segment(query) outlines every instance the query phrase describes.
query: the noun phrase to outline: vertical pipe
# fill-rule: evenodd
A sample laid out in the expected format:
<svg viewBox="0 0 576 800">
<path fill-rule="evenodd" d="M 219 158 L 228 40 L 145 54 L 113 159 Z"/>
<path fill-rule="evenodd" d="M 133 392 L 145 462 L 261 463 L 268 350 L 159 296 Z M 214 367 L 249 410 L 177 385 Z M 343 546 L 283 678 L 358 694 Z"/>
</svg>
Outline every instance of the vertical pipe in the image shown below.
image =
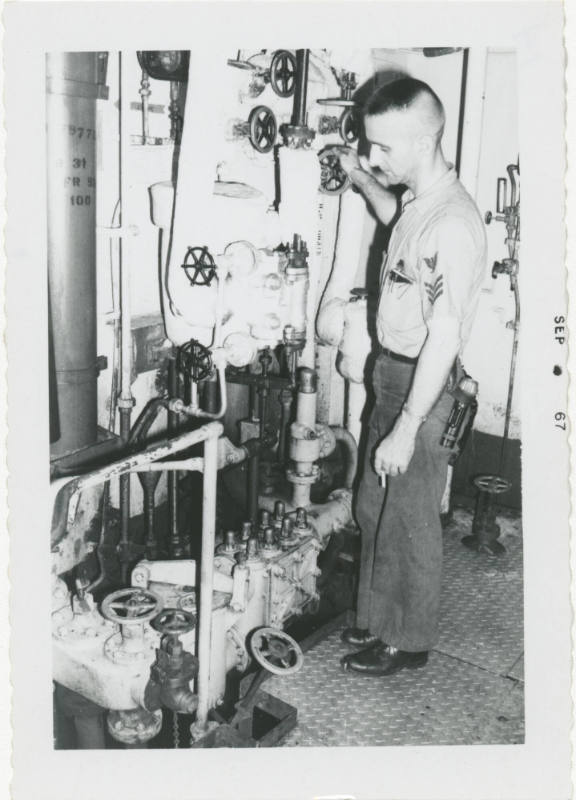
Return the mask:
<svg viewBox="0 0 576 800">
<path fill-rule="evenodd" d="M 460 175 L 461 160 L 462 152 L 464 123 L 466 107 L 466 102 L 468 71 L 469 49 L 465 48 L 463 52 L 462 63 L 462 70 L 460 94 L 460 103 L 458 123 L 457 142 L 455 161 L 455 169 L 458 176 Z"/>
<path fill-rule="evenodd" d="M 181 558 L 183 554 L 179 533 L 178 514 L 178 495 L 179 473 L 170 471 L 167 478 L 168 484 L 168 495 L 170 526 L 170 552 L 176 558 Z M 169 395 L 171 399 L 177 399 L 179 395 L 178 376 L 178 372 L 175 357 L 170 357 L 168 364 L 168 369 Z M 175 435 L 178 429 L 178 414 L 170 410 L 168 412 L 168 430 L 171 438 Z"/>
<path fill-rule="evenodd" d="M 120 171 L 119 178 L 120 186 L 119 221 L 122 234 L 119 243 L 120 269 L 121 353 L 121 370 L 120 393 L 118 404 L 120 419 L 120 439 L 125 445 L 130 437 L 131 412 L 135 402 L 131 389 L 132 355 L 130 285 L 130 266 L 125 234 L 128 226 L 127 204 L 128 192 L 128 141 L 129 133 L 128 122 L 130 85 L 128 79 L 128 71 L 125 66 L 123 53 L 119 53 L 119 163 Z M 120 476 L 120 519 L 121 524 L 119 554 L 122 567 L 122 576 L 126 577 L 130 558 L 129 554 L 130 538 L 129 534 L 130 516 L 130 474 Z"/>
<path fill-rule="evenodd" d="M 60 435 L 51 447 L 51 455 L 58 456 L 89 446 L 97 441 L 96 232 L 96 99 L 105 93 L 99 83 L 99 53 L 48 53 L 46 63 L 48 269 L 54 360 L 54 375 L 52 393 L 56 389 L 59 418 Z"/>
<path fill-rule="evenodd" d="M 212 604 L 214 568 L 217 468 L 218 437 L 213 435 L 205 441 L 204 448 L 202 531 L 202 543 L 200 581 L 199 631 L 198 650 L 199 667 L 197 683 L 198 701 L 196 724 L 199 728 L 205 728 L 209 709 L 210 648 L 211 642 Z"/>
<path fill-rule="evenodd" d="M 250 458 L 248 472 L 248 517 L 255 527 L 258 522 L 258 502 L 259 480 L 260 461 L 258 452 Z M 259 418 L 259 403 L 257 386 L 253 383 L 249 385 L 250 403 L 250 418 L 252 422 L 257 422 Z"/>
<path fill-rule="evenodd" d="M 295 126 L 302 126 L 306 125 L 306 112 L 309 56 L 310 50 L 301 49 L 296 51 L 296 67 L 295 88 L 291 124 Z"/>
</svg>

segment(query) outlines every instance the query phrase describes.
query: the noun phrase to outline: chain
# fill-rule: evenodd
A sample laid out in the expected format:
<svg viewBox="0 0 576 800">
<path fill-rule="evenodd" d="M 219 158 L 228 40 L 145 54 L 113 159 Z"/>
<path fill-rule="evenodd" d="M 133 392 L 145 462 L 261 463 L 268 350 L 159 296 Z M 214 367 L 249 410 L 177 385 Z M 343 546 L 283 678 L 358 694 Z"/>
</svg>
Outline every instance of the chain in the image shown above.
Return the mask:
<svg viewBox="0 0 576 800">
<path fill-rule="evenodd" d="M 173 739 L 174 749 L 178 749 L 180 745 L 179 724 L 178 713 L 173 711 L 172 715 L 173 719 Z"/>
</svg>

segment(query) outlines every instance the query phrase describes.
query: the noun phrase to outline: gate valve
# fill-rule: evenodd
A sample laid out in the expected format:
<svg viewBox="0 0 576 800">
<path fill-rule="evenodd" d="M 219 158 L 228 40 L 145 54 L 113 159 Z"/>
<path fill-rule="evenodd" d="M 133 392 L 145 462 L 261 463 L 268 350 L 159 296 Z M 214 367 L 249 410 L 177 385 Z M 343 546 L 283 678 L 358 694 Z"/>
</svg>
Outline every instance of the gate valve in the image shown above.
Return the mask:
<svg viewBox="0 0 576 800">
<path fill-rule="evenodd" d="M 279 96 L 285 98 L 292 96 L 295 90 L 296 66 L 296 58 L 289 50 L 277 50 L 272 59 L 269 76 L 271 86 L 274 92 Z"/>
<path fill-rule="evenodd" d="M 117 663 L 126 663 L 146 657 L 148 651 L 153 646 L 150 637 L 150 632 L 146 624 L 161 612 L 163 604 L 162 599 L 154 593 L 146 589 L 132 587 L 113 592 L 102 601 L 101 610 L 102 615 L 120 627 L 120 632 L 112 635 L 106 642 L 104 646 L 105 653 L 110 660 Z"/>
<path fill-rule="evenodd" d="M 264 627 L 255 631 L 251 638 L 250 644 L 253 655 L 257 662 L 268 671 L 278 675 L 285 675 L 299 671 L 303 664 L 303 656 L 301 648 L 295 640 L 282 630 L 268 627 Z"/>
<path fill-rule="evenodd" d="M 210 286 L 217 272 L 216 265 L 214 259 L 206 246 L 190 246 L 187 250 L 184 260 L 181 266 L 184 270 L 191 286 Z"/>
<path fill-rule="evenodd" d="M 320 151 L 319 158 L 321 169 L 320 185 L 319 189 L 323 194 L 340 195 L 350 187 L 351 182 L 347 174 L 340 165 L 340 160 L 337 154 L 332 151 Z"/>
<path fill-rule="evenodd" d="M 273 148 L 276 140 L 277 130 L 277 124 L 275 116 L 272 110 L 268 106 L 261 105 L 253 108 L 248 119 L 248 137 L 254 149 L 261 153 L 269 153 Z"/>
<path fill-rule="evenodd" d="M 196 622 L 194 615 L 182 609 L 176 608 L 168 608 L 158 615 L 152 626 L 163 636 L 156 652 L 156 660 L 150 670 L 150 678 L 144 693 L 144 705 L 149 710 L 155 710 L 164 706 L 177 713 L 192 713 L 196 710 L 198 702 L 197 697 L 189 688 L 190 681 L 196 677 L 198 670 L 198 661 L 196 657 L 185 650 L 179 636 L 194 629 Z"/>
<path fill-rule="evenodd" d="M 360 127 L 357 110 L 353 108 L 346 108 L 340 117 L 323 115 L 320 117 L 318 128 L 320 134 L 325 135 L 335 133 L 339 133 L 345 144 L 354 144 L 359 138 Z"/>
<path fill-rule="evenodd" d="M 188 376 L 196 383 L 206 379 L 213 373 L 214 368 L 210 351 L 208 348 L 195 339 L 189 341 L 178 349 L 177 362 L 178 370 L 184 375 Z"/>
</svg>

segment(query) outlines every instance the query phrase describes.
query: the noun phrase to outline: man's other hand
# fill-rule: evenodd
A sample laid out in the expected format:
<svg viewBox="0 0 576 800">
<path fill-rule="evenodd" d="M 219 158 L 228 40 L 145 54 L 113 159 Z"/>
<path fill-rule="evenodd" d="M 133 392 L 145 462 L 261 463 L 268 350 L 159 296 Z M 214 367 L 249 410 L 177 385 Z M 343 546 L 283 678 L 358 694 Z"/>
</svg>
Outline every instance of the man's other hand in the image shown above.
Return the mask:
<svg viewBox="0 0 576 800">
<path fill-rule="evenodd" d="M 416 435 L 418 427 L 404 421 L 402 416 L 395 425 L 390 434 L 383 439 L 377 447 L 374 454 L 374 469 L 377 474 L 384 473 L 388 476 L 393 477 L 405 473 L 408 468 L 414 452 Z"/>
</svg>

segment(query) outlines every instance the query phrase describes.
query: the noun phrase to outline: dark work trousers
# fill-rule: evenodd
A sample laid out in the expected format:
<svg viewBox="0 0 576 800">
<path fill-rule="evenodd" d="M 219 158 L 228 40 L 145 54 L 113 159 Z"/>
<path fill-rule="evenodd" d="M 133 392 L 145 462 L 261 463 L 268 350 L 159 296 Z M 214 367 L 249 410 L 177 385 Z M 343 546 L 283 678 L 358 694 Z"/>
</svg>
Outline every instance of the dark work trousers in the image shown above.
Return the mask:
<svg viewBox="0 0 576 800">
<path fill-rule="evenodd" d="M 367 629 L 388 644 L 405 651 L 427 651 L 437 643 L 442 572 L 442 532 L 440 520 L 441 499 L 445 488 L 450 450 L 441 446 L 440 442 L 454 398 L 445 390 L 417 433 L 414 453 L 405 474 L 386 478 L 386 485 L 383 489 L 373 468 L 374 449 L 392 429 L 410 389 L 415 366 L 399 362 L 382 353 L 376 360 L 373 375 L 375 406 L 370 419 L 366 455 L 355 511 L 361 531 L 361 555 L 356 626 Z"/>
</svg>

